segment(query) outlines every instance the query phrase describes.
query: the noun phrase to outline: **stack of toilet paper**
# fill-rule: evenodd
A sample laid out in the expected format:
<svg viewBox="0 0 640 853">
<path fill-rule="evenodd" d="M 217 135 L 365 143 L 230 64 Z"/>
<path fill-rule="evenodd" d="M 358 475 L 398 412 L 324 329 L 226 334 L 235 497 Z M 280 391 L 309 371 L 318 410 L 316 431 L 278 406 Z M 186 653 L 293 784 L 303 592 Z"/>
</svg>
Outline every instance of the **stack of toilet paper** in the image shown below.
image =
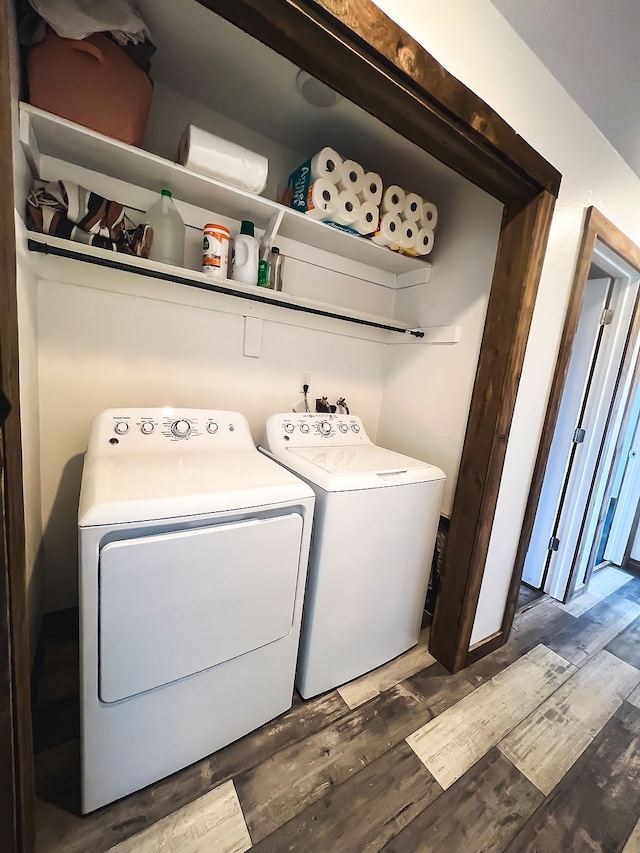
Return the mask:
<svg viewBox="0 0 640 853">
<path fill-rule="evenodd" d="M 426 256 L 433 250 L 434 235 L 438 220 L 438 211 L 435 205 L 423 199 L 419 194 L 407 192 L 397 185 L 391 185 L 386 188 L 383 194 L 381 204 L 381 216 L 378 228 L 372 240 L 379 245 L 386 246 L 395 251 L 415 256 Z"/>
<path fill-rule="evenodd" d="M 371 235 L 377 231 L 380 215 L 380 205 L 383 194 L 383 184 L 380 176 L 372 172 L 366 172 L 360 164 L 353 160 L 343 160 L 339 154 L 330 147 L 326 147 L 292 173 L 282 199 L 282 203 L 307 215 L 326 222 L 346 231 L 363 236 Z"/>
</svg>

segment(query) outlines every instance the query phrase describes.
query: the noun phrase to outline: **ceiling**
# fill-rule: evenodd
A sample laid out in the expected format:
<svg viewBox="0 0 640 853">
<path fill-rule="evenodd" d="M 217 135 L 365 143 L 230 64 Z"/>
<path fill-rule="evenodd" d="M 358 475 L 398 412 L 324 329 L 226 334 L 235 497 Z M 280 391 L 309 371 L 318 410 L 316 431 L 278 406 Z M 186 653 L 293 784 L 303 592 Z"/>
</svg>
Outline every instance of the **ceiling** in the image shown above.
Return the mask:
<svg viewBox="0 0 640 853">
<path fill-rule="evenodd" d="M 492 0 L 493 4 L 595 124 L 635 172 L 640 176 L 640 0 L 518 0 Z"/>
</svg>

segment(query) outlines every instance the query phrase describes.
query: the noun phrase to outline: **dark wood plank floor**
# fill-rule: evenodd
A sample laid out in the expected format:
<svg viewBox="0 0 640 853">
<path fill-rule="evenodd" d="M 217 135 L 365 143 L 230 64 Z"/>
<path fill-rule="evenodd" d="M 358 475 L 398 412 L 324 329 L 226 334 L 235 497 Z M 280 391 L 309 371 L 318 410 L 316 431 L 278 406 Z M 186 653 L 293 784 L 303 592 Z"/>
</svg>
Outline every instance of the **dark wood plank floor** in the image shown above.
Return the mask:
<svg viewBox="0 0 640 853">
<path fill-rule="evenodd" d="M 242 853 L 250 848 L 258 853 L 412 853 L 425 850 L 441 853 L 587 853 L 636 853 L 640 848 L 640 579 L 631 577 L 629 581 L 576 617 L 546 597 L 518 613 L 509 643 L 454 677 L 436 663 L 407 677 L 406 666 L 393 668 L 405 678 L 352 710 L 335 690 L 305 703 L 297 696 L 290 712 L 214 755 L 84 818 L 79 813 L 78 667 L 77 627 L 68 613 L 47 639 L 34 712 L 38 798 L 38 853 Z M 547 760 L 532 725 L 531 702 L 536 702 L 550 756 L 561 753 L 569 768 L 550 793 L 545 794 L 531 763 Z M 585 696 L 584 684 L 599 670 L 619 672 L 616 701 L 599 699 L 607 690 L 593 690 L 592 707 L 574 708 L 562 697 Z M 537 744 L 534 757 L 512 756 L 513 745 L 531 740 Z M 528 704 L 522 701 L 522 685 L 528 686 L 528 667 L 538 683 Z M 539 661 L 553 659 L 562 679 L 548 677 Z M 584 719 L 584 750 L 575 750 L 575 731 Z M 467 749 L 459 733 L 474 731 L 474 744 Z M 442 755 L 449 756 L 455 772 L 443 772 Z M 389 677 L 373 681 L 387 685 Z"/>
</svg>

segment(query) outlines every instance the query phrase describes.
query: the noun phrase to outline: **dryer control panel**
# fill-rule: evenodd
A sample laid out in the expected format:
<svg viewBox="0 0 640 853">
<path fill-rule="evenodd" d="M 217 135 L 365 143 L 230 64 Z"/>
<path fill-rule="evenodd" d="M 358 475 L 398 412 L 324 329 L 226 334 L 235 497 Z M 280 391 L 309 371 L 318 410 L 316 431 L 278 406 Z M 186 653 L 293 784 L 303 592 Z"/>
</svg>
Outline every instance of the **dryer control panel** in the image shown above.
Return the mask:
<svg viewBox="0 0 640 853">
<path fill-rule="evenodd" d="M 337 446 L 371 444 L 361 420 L 357 416 L 323 413 L 276 414 L 267 420 L 261 446 L 265 449 L 272 452 L 285 447 L 313 447 L 327 444 Z"/>
<path fill-rule="evenodd" d="M 89 445 L 95 450 L 123 453 L 140 453 L 146 450 L 167 452 L 174 448 L 183 452 L 190 449 L 200 451 L 211 449 L 239 449 L 256 448 L 245 417 L 241 413 L 219 410 L 173 408 L 136 408 L 110 409 L 97 416 L 92 423 Z"/>
</svg>

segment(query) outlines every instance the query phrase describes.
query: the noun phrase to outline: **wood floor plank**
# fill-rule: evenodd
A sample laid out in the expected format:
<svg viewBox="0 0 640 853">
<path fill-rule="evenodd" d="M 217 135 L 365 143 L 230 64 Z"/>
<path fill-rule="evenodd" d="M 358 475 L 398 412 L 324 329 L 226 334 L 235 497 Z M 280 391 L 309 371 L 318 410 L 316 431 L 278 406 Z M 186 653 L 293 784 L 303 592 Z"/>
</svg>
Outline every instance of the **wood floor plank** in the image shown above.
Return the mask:
<svg viewBox="0 0 640 853">
<path fill-rule="evenodd" d="M 251 841 L 233 783 L 228 781 L 202 797 L 156 823 L 142 832 L 112 847 L 108 853 L 212 853 L 244 853 L 251 848 Z"/>
<path fill-rule="evenodd" d="M 640 709 L 640 687 L 638 687 L 628 697 L 627 701 L 639 709 Z"/>
<path fill-rule="evenodd" d="M 434 663 L 436 659 L 429 653 L 428 646 L 430 628 L 426 628 L 421 632 L 418 645 L 392 661 L 339 688 L 338 692 L 342 698 L 351 709 L 358 707 L 378 695 Z"/>
<path fill-rule="evenodd" d="M 551 650 L 540 645 L 452 707 L 407 737 L 407 742 L 444 789 L 448 788 L 574 673 L 576 668 Z"/>
<path fill-rule="evenodd" d="M 586 613 L 575 620 L 574 624 L 569 626 L 551 638 L 546 645 L 579 667 L 602 649 L 640 615 L 640 604 L 621 597 L 616 598 L 617 592 L 593 607 Z"/>
<path fill-rule="evenodd" d="M 585 613 L 608 596 L 632 580 L 632 576 L 616 567 L 609 567 L 594 574 L 586 591 L 568 604 L 553 600 L 556 606 L 577 617 Z"/>
<path fill-rule="evenodd" d="M 640 670 L 640 617 L 633 622 L 621 633 L 606 646 L 606 650 Z"/>
<path fill-rule="evenodd" d="M 510 638 L 504 646 L 463 670 L 464 675 L 474 687 L 486 682 L 539 644 L 546 644 L 554 635 L 575 622 L 575 617 L 560 611 L 551 600 L 547 598 L 516 615 Z"/>
<path fill-rule="evenodd" d="M 378 853 L 382 848 L 442 793 L 442 789 L 407 745 L 402 742 L 342 784 L 331 788 L 322 798 L 253 847 L 254 853 L 328 853 L 332 851 L 352 851 L 356 853 Z"/>
<path fill-rule="evenodd" d="M 622 851 L 622 853 L 640 853 L 640 819 L 636 824 L 633 830 Z"/>
<path fill-rule="evenodd" d="M 36 760 L 36 784 L 38 796 L 38 853 L 100 853 L 186 805 L 234 776 L 263 761 L 279 751 L 333 723 L 350 710 L 335 691 L 310 701 L 297 703 L 292 710 L 211 756 L 107 807 L 84 817 L 79 815 L 79 743 L 75 741 L 40 754 Z"/>
<path fill-rule="evenodd" d="M 384 848 L 385 853 L 485 853 L 502 851 L 543 800 L 543 795 L 496 749 L 492 749 L 469 771 L 414 820 Z"/>
<path fill-rule="evenodd" d="M 544 795 L 549 794 L 588 746 L 628 695 L 640 683 L 640 671 L 606 651 L 601 651 L 536 709 L 497 746 L 501 751 Z"/>
<path fill-rule="evenodd" d="M 406 736 L 458 700 L 463 689 L 467 693 L 470 685 L 464 686 L 456 676 L 449 676 L 450 682 L 444 680 L 437 695 L 426 699 L 406 681 L 381 694 L 322 731 L 280 752 L 264 763 L 236 777 L 235 782 L 252 839 L 256 843 L 283 825 L 332 789 L 360 771 L 368 764 L 404 740 Z"/>
<path fill-rule="evenodd" d="M 463 672 L 451 675 L 441 663 L 435 663 L 408 679 L 407 683 L 427 701 L 434 717 L 441 713 L 461 699 L 473 692 L 474 688 L 465 677 Z"/>
<path fill-rule="evenodd" d="M 633 601 L 640 604 L 640 578 L 634 577 L 630 582 L 617 590 L 612 594 L 611 599 L 615 599 L 622 598 Z"/>
<path fill-rule="evenodd" d="M 621 850 L 633 829 L 640 813 L 640 711 L 624 701 L 622 705 L 553 791 L 507 847 L 505 853 L 613 853 Z"/>
</svg>

